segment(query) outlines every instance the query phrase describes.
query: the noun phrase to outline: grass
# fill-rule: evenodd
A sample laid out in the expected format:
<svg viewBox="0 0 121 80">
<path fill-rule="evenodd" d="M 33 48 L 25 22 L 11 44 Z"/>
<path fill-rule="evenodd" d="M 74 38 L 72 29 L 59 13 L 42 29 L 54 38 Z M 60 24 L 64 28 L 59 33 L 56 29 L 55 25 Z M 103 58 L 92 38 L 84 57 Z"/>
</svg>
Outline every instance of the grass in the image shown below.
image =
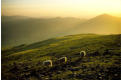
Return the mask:
<svg viewBox="0 0 121 80">
<path fill-rule="evenodd" d="M 40 42 L 35 43 L 28 45 L 22 45 L 11 48 L 6 49 L 2 49 L 2 79 L 5 80 L 19 80 L 17 79 L 24 80 L 47 80 L 45 79 L 54 80 L 82 80 L 86 79 L 91 80 L 101 80 L 100 77 L 104 80 L 114 80 L 119 79 L 119 73 L 120 65 L 119 67 L 120 62 L 121 44 L 121 35 L 105 35 L 87 34 L 79 34 L 75 35 L 71 35 L 62 37 L 59 37 L 47 40 Z M 68 60 L 68 63 L 66 64 L 59 64 L 61 65 L 55 64 L 55 63 L 58 58 L 62 57 L 63 56 L 67 56 Z M 51 68 L 46 67 L 42 65 L 42 62 L 49 59 L 53 60 L 53 67 Z M 86 57 L 80 60 L 80 56 L 75 54 L 78 54 L 81 50 L 85 50 L 87 53 Z"/>
</svg>

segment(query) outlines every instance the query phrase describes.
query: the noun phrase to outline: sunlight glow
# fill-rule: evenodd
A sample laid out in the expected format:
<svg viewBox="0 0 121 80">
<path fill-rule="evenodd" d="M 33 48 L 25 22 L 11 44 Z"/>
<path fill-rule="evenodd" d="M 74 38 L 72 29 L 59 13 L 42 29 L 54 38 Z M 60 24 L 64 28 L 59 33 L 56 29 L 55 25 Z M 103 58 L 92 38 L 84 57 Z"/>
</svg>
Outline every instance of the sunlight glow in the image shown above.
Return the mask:
<svg viewBox="0 0 121 80">
<path fill-rule="evenodd" d="M 106 13 L 116 16 L 120 16 L 121 18 L 121 0 L 2 0 L 2 15 L 10 15 L 8 16 L 15 15 L 27 16 L 36 17 L 58 17 L 56 16 L 65 17 L 85 17 L 83 18 L 93 17 L 100 14 Z"/>
</svg>

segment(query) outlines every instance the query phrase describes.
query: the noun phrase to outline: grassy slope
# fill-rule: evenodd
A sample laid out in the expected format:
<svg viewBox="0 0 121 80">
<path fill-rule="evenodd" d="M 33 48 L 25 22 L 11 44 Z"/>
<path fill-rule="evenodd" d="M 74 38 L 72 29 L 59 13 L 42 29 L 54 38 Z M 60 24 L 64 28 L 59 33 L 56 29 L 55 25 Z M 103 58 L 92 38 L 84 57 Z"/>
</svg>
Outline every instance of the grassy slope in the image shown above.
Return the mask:
<svg viewBox="0 0 121 80">
<path fill-rule="evenodd" d="M 69 30 L 74 27 L 78 24 L 79 24 L 85 21 L 83 18 L 83 20 L 76 18 L 29 18 L 16 16 L 10 17 L 2 16 L 2 46 L 14 46 L 19 45 L 23 43 L 29 44 L 35 42 L 45 40 L 50 38 L 59 36 L 60 35 L 62 36 L 67 35 L 67 30 Z"/>
<path fill-rule="evenodd" d="M 120 25 L 121 27 L 121 18 L 112 16 L 105 14 L 94 17 L 88 20 L 81 19 L 75 18 L 30 18 L 26 17 L 12 16 L 2 16 L 2 23 L 1 21 L 2 27 L 2 46 L 6 47 L 19 45 L 23 43 L 28 44 L 36 42 L 41 41 L 52 38 L 68 35 L 84 33 L 88 33 L 103 34 L 120 34 L 121 30 Z"/>
<path fill-rule="evenodd" d="M 77 35 L 70 35 L 68 36 L 55 38 L 40 42 L 28 45 L 23 45 L 12 48 L 7 50 L 3 50 L 2 53 L 2 77 L 3 79 L 7 79 L 8 78 L 10 80 L 17 79 L 16 75 L 17 76 L 18 74 L 18 78 L 23 79 L 24 79 L 26 74 L 29 77 L 25 77 L 28 79 L 31 78 L 31 80 L 34 80 L 42 78 L 43 80 L 45 80 L 45 78 L 50 78 L 54 80 L 58 78 L 63 78 L 67 80 L 82 79 L 87 79 L 89 74 L 90 75 L 93 76 L 88 78 L 90 79 L 97 80 L 98 77 L 95 74 L 99 73 L 100 70 L 104 68 L 107 70 L 107 68 L 111 68 L 112 70 L 112 67 L 120 68 L 119 66 L 119 62 L 121 50 L 121 35 L 105 35 L 85 34 L 79 34 Z M 48 69 L 48 68 L 43 69 L 42 62 L 45 60 L 51 59 L 55 62 L 57 58 L 61 57 L 62 56 L 67 56 L 70 64 L 63 64 L 60 66 L 59 66 L 56 64 L 54 64 L 54 67 Z M 80 61 L 78 61 L 79 58 L 80 57 L 75 55 L 81 51 L 81 50 L 85 50 L 87 52 L 87 56 Z M 78 71 L 74 71 L 78 74 L 75 76 L 74 77 L 73 71 L 67 69 L 71 68 L 73 69 L 76 67 L 80 69 Z M 112 73 L 108 78 L 114 78 L 110 76 L 112 75 Z M 92 69 L 92 68 L 96 69 L 94 72 Z M 83 66 L 85 66 L 87 67 L 83 69 Z M 80 77 L 77 75 L 80 75 L 84 77 Z M 59 67 L 58 69 L 54 69 L 57 67 Z M 15 62 L 17 64 L 12 64 Z M 100 68 L 95 68 L 98 66 Z M 17 65 L 17 68 L 14 67 Z M 42 77 L 41 76 L 41 75 L 45 75 Z M 51 71 L 55 70 L 54 71 L 54 72 Z M 107 71 L 106 75 L 108 73 Z M 86 72 L 84 71 L 87 70 Z M 58 72 L 60 71 L 61 73 Z"/>
</svg>

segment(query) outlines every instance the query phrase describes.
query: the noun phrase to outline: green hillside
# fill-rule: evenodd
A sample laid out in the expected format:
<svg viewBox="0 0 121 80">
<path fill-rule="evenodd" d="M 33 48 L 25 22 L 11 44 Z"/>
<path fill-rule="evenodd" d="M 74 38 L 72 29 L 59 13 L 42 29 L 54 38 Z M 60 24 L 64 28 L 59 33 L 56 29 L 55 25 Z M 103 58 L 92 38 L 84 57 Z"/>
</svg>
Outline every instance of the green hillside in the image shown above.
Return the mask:
<svg viewBox="0 0 121 80">
<path fill-rule="evenodd" d="M 25 44 L 11 48 L 6 49 L 2 49 L 2 79 L 5 80 L 119 80 L 120 76 L 120 71 L 121 67 L 118 65 L 120 65 L 121 51 L 121 35 L 105 35 L 87 34 L 79 34 L 75 35 L 69 35 L 67 36 L 54 38 L 39 42 L 28 45 Z M 57 59 L 61 57 L 65 55 L 68 59 L 67 63 L 59 64 L 56 63 Z M 47 67 L 42 65 L 42 62 L 50 59 L 53 61 L 53 67 Z M 87 56 L 80 59 L 80 57 L 78 53 L 83 50 L 87 52 Z"/>
<path fill-rule="evenodd" d="M 2 28 L 1 26 L 2 30 L 2 45 L 3 47 L 10 46 L 14 46 L 19 45 L 23 43 L 25 43 L 29 44 L 35 42 L 44 40 L 55 37 L 59 36 L 63 36 L 68 34 L 67 30 L 72 30 L 72 28 L 81 23 L 85 21 L 85 19 L 71 18 L 58 18 L 60 17 L 54 18 L 31 18 L 19 16 L 2 16 Z"/>
<path fill-rule="evenodd" d="M 121 18 L 113 16 L 111 16 L 107 14 L 103 14 L 87 20 L 83 19 L 73 18 L 59 18 L 61 17 L 53 18 L 33 18 L 18 16 L 2 16 L 2 27 L 1 25 L 2 33 L 2 47 L 6 47 L 19 45 L 24 43 L 25 44 L 30 44 L 36 42 L 41 41 L 52 38 L 69 35 L 80 34 L 90 33 L 101 34 L 121 34 Z"/>
</svg>

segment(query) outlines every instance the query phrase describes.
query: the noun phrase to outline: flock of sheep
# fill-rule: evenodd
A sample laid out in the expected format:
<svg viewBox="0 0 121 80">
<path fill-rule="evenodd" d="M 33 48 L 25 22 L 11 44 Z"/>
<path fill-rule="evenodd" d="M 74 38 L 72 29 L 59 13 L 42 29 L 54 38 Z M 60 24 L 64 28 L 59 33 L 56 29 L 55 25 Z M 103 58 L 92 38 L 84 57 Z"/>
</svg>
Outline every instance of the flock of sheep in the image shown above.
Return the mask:
<svg viewBox="0 0 121 80">
<path fill-rule="evenodd" d="M 53 61 L 51 60 L 45 60 L 47 61 L 43 61 L 43 65 L 46 66 L 52 67 L 53 65 Z M 67 61 L 67 57 L 62 57 L 57 60 L 59 63 L 66 63 Z M 78 54 L 82 57 L 86 56 L 86 52 L 84 51 L 82 51 Z"/>
</svg>

